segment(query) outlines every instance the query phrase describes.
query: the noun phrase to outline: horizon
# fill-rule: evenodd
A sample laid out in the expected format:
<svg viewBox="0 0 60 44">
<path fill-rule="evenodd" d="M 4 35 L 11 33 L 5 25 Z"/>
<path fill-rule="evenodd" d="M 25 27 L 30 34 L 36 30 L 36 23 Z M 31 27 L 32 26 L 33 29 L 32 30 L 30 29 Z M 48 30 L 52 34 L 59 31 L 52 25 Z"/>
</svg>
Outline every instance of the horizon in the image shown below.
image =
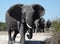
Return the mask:
<svg viewBox="0 0 60 44">
<path fill-rule="evenodd" d="M 1 5 L 0 10 L 0 22 L 5 22 L 5 16 L 6 12 L 12 5 L 19 4 L 38 4 L 42 5 L 45 9 L 45 15 L 43 16 L 46 21 L 49 19 L 51 20 L 51 21 L 56 19 L 60 19 L 60 8 L 59 3 L 60 5 L 60 0 L 51 0 L 53 1 L 49 0 L 28 0 L 28 3 L 27 0 L 22 1 L 24 0 L 1 0 L 0 3 L 0 7 Z"/>
</svg>

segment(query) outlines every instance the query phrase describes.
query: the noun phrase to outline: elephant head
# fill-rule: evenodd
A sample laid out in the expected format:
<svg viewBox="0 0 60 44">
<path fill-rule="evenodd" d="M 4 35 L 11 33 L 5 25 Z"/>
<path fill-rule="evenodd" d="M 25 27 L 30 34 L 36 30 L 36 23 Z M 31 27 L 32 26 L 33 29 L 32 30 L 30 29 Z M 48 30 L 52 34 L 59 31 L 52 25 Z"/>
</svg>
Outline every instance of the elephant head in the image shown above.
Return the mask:
<svg viewBox="0 0 60 44">
<path fill-rule="evenodd" d="M 34 11 L 31 5 L 25 5 L 21 8 L 23 8 L 22 11 L 22 15 L 25 21 L 26 21 L 26 25 L 30 28 L 32 28 L 33 20 L 33 16 L 32 18 Z"/>
<path fill-rule="evenodd" d="M 7 11 L 8 13 L 11 17 L 17 19 L 15 20 L 22 22 L 20 21 L 25 22 L 26 22 L 28 27 L 31 28 L 32 28 L 31 22 L 32 24 L 33 18 L 32 20 L 33 16 L 32 18 L 33 14 L 34 10 L 33 10 L 32 6 L 25 5 L 21 4 L 17 4 L 13 6 L 13 9 L 11 6 L 10 10 Z"/>
</svg>

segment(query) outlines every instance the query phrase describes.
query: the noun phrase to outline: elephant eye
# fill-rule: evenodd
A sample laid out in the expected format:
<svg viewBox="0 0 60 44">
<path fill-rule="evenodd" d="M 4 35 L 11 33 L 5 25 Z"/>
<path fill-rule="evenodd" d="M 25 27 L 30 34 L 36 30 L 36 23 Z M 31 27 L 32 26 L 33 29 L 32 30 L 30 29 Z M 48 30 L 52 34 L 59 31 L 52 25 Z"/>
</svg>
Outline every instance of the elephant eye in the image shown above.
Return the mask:
<svg viewBox="0 0 60 44">
<path fill-rule="evenodd" d="M 22 11 L 22 14 L 25 14 L 26 10 L 24 8 Z"/>
</svg>

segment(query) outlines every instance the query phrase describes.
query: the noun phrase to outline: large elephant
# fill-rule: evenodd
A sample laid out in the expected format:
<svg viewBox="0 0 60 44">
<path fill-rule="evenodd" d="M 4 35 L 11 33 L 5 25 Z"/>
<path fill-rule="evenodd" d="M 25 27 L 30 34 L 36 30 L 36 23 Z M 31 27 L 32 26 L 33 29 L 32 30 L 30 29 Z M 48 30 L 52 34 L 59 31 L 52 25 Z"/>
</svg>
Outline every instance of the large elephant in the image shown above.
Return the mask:
<svg viewBox="0 0 60 44">
<path fill-rule="evenodd" d="M 30 39 L 31 39 L 33 34 L 32 30 L 33 28 L 34 22 L 35 20 L 40 18 L 40 17 L 44 15 L 45 11 L 45 10 L 42 6 L 38 4 L 32 5 L 25 5 L 21 4 L 17 4 L 13 6 L 8 9 L 6 15 L 6 22 L 8 30 L 9 40 L 9 41 L 8 44 L 10 43 L 11 44 L 12 44 L 12 41 L 14 41 L 17 34 L 20 33 L 21 37 L 20 42 L 20 44 L 25 44 L 25 34 L 27 31 L 28 29 L 29 35 L 26 36 Z M 11 36 L 11 32 L 14 31 L 15 32 L 12 38 Z"/>
</svg>

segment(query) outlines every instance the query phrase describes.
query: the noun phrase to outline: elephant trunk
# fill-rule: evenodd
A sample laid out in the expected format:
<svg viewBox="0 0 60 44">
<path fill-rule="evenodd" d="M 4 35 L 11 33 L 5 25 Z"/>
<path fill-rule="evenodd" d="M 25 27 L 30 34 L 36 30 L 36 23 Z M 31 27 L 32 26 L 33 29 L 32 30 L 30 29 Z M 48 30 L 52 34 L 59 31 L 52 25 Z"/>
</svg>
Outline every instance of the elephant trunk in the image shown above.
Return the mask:
<svg viewBox="0 0 60 44">
<path fill-rule="evenodd" d="M 27 35 L 28 39 L 31 39 L 33 34 L 32 29 L 31 25 L 30 27 L 29 24 L 27 24 L 28 30 L 29 35 L 28 33 Z"/>
<path fill-rule="evenodd" d="M 31 19 L 27 21 L 27 24 L 26 24 L 28 28 L 28 33 L 30 34 L 27 34 L 28 39 L 31 39 L 33 35 L 33 20 Z"/>
<path fill-rule="evenodd" d="M 27 34 L 28 39 L 32 39 L 33 34 L 32 29 L 29 29 L 28 32 L 30 34 Z"/>
</svg>

